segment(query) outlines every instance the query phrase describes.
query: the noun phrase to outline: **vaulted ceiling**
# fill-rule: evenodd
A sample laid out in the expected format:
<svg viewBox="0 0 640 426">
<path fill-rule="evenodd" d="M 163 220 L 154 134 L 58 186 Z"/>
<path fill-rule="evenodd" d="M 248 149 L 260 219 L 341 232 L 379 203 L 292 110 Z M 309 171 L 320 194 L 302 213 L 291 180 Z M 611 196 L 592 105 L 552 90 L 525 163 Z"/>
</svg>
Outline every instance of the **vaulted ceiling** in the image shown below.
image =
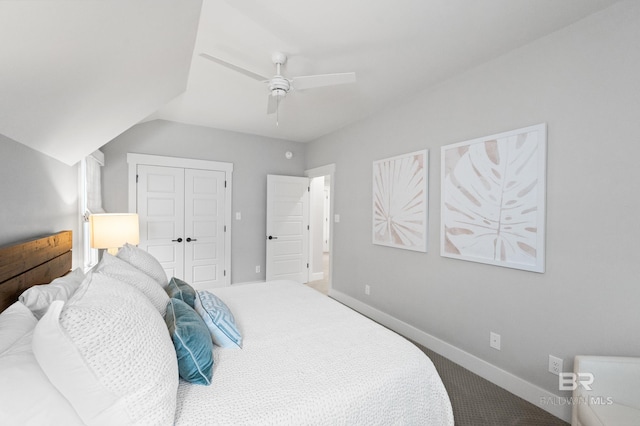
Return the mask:
<svg viewBox="0 0 640 426">
<path fill-rule="evenodd" d="M 74 163 L 139 122 L 157 118 L 284 139 L 307 142 L 398 103 L 455 75 L 557 30 L 613 4 L 617 0 L 389 0 L 311 1 L 287 0 L 140 0 L 24 1 L 0 1 L 0 133 L 66 163 Z M 278 50 L 289 56 L 282 73 L 287 77 L 355 71 L 357 83 L 290 92 L 280 104 L 277 114 L 266 115 L 268 91 L 267 85 L 199 56 L 202 52 L 269 78 L 276 72 L 270 56 Z"/>
</svg>

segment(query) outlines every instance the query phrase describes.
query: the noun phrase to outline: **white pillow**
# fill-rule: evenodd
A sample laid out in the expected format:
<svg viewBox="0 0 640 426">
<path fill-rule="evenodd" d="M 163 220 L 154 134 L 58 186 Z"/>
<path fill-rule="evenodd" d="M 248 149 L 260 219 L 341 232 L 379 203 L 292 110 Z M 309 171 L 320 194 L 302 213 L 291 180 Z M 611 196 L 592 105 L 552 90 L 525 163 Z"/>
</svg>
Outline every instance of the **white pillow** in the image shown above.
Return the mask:
<svg viewBox="0 0 640 426">
<path fill-rule="evenodd" d="M 65 301 L 69 299 L 77 289 L 86 276 L 80 267 L 70 273 L 62 277 L 53 280 L 50 284 L 34 286 L 26 290 L 19 296 L 19 300 L 31 310 L 38 320 L 45 314 L 50 304 L 55 300 L 61 300 Z"/>
<path fill-rule="evenodd" d="M 0 314 L 0 354 L 10 349 L 18 340 L 35 327 L 37 320 L 31 312 L 25 305 L 18 301 L 12 304 Z"/>
<path fill-rule="evenodd" d="M 154 279 L 125 261 L 120 259 L 105 252 L 102 259 L 95 268 L 94 272 L 109 276 L 132 286 L 144 294 L 163 317 L 166 312 L 166 307 L 169 302 L 169 297 L 166 292 Z"/>
<path fill-rule="evenodd" d="M 56 300 L 35 328 L 33 340 L 33 351 L 39 364 L 52 383 L 69 401 L 84 422 L 90 425 L 173 424 L 175 412 L 177 389 L 179 381 L 176 354 L 164 321 L 149 301 L 140 293 L 126 284 L 102 274 L 91 273 L 66 305 Z"/>
<path fill-rule="evenodd" d="M 139 248 L 139 247 L 126 243 L 118 252 L 117 257 L 125 261 L 150 276 L 160 284 L 164 288 L 166 288 L 168 284 L 168 279 L 166 273 L 158 260 L 146 251 Z"/>
<path fill-rule="evenodd" d="M 212 293 L 205 291 L 196 291 L 196 296 L 194 304 L 194 308 L 198 314 L 202 317 L 210 332 L 214 344 L 224 348 L 242 348 L 242 336 L 236 324 L 235 319 L 231 311 L 223 301 Z"/>
<path fill-rule="evenodd" d="M 74 409 L 69 403 L 51 383 L 40 367 L 34 356 L 31 346 L 33 332 L 36 322 L 30 311 L 26 307 L 24 308 L 34 321 L 30 330 L 24 334 L 6 351 L 0 355 L 0 417 L 2 424 L 11 425 L 57 425 L 74 426 L 83 424 Z"/>
</svg>

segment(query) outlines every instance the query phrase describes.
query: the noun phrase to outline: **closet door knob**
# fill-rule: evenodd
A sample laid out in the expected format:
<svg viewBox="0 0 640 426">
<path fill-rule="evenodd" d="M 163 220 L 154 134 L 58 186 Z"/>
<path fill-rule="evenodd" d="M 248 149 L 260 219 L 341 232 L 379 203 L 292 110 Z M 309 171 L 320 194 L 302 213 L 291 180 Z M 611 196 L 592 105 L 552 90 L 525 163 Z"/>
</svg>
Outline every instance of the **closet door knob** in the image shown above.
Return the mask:
<svg viewBox="0 0 640 426">
<path fill-rule="evenodd" d="M 276 239 L 279 237 L 269 236 L 268 237 L 269 240 Z"/>
<path fill-rule="evenodd" d="M 188 242 L 197 241 L 197 239 L 193 239 L 189 237 L 185 240 Z"/>
<path fill-rule="evenodd" d="M 179 243 L 183 241 L 183 240 L 182 238 L 179 238 L 171 240 L 174 242 L 179 242 Z"/>
</svg>

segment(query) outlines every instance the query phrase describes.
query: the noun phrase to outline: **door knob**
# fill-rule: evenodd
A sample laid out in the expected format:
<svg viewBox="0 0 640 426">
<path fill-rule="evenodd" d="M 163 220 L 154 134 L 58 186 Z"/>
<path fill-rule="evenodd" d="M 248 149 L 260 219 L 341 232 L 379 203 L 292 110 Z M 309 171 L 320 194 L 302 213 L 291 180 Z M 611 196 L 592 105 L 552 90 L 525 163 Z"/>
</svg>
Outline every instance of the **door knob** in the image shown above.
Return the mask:
<svg viewBox="0 0 640 426">
<path fill-rule="evenodd" d="M 197 241 L 197 239 L 193 239 L 189 237 L 185 240 L 188 242 Z"/>
<path fill-rule="evenodd" d="M 171 240 L 174 242 L 179 242 L 179 243 L 183 241 L 183 240 L 182 238 L 179 238 Z"/>
<path fill-rule="evenodd" d="M 268 237 L 269 240 L 276 239 L 279 237 L 269 236 Z"/>
</svg>

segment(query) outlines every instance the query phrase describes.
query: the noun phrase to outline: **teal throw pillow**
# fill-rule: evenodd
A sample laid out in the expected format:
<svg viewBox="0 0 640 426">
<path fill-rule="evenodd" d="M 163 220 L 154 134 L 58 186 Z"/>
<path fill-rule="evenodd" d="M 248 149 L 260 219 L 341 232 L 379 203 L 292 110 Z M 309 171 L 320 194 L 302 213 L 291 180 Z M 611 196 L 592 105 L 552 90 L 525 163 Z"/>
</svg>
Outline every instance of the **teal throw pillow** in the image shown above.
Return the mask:
<svg viewBox="0 0 640 426">
<path fill-rule="evenodd" d="M 190 383 L 205 385 L 211 385 L 213 370 L 213 345 L 209 331 L 199 314 L 180 299 L 171 298 L 166 311 L 165 320 L 175 347 L 178 363 L 179 376 Z"/>
<path fill-rule="evenodd" d="M 181 300 L 186 303 L 191 307 L 194 308 L 194 304 L 196 293 L 193 287 L 192 287 L 186 282 L 178 278 L 172 277 L 168 284 L 167 292 L 170 298 L 175 298 Z"/>
</svg>

